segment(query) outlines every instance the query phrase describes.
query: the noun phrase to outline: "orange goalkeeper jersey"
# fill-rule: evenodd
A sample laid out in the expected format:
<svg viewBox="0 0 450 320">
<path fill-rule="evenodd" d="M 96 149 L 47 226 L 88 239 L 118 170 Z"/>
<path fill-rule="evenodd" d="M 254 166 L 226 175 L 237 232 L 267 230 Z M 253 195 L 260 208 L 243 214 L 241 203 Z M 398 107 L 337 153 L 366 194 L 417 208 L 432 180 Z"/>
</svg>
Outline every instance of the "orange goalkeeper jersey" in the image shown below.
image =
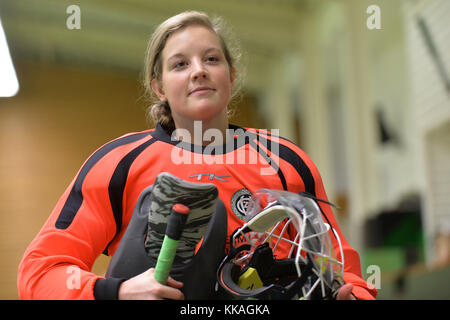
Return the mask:
<svg viewBox="0 0 450 320">
<path fill-rule="evenodd" d="M 327 198 L 319 172 L 309 157 L 295 144 L 268 131 L 230 126 L 235 141 L 219 147 L 193 145 L 175 140 L 158 124 L 155 129 L 125 135 L 102 146 L 89 157 L 59 200 L 47 221 L 26 250 L 18 268 L 18 289 L 20 299 L 116 299 L 119 286 L 124 279 L 105 278 L 90 272 L 93 264 L 98 256 L 103 253 L 113 256 L 127 227 L 137 200 L 142 191 L 153 183 L 157 175 L 162 172 L 169 172 L 186 181 L 215 183 L 219 191 L 219 197 L 225 205 L 228 213 L 228 236 L 238 227 L 242 225 L 247 202 L 253 192 L 261 188 L 285 190 L 297 193 L 305 191 L 323 200 Z M 341 232 L 329 204 L 319 202 L 326 218 L 339 235 L 342 242 L 345 263 L 343 280 L 354 285 L 353 293 L 359 299 L 373 299 L 377 292 L 362 279 L 359 255 L 347 242 Z"/>
</svg>

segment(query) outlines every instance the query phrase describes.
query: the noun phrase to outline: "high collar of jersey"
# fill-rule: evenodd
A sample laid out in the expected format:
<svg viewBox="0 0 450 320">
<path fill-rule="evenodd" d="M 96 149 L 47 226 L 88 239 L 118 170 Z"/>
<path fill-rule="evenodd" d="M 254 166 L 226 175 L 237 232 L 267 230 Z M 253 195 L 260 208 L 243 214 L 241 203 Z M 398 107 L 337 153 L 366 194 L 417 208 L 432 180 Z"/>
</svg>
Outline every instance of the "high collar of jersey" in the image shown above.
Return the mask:
<svg viewBox="0 0 450 320">
<path fill-rule="evenodd" d="M 224 154 L 235 150 L 248 143 L 252 140 L 256 138 L 256 135 L 244 128 L 231 124 L 229 124 L 229 129 L 234 137 L 233 141 L 226 144 L 220 145 L 216 145 L 212 146 L 208 145 L 205 146 L 193 144 L 181 141 L 171 137 L 171 136 L 163 127 L 160 123 L 157 123 L 155 130 L 150 134 L 155 138 L 159 140 L 177 147 L 196 153 L 203 153 L 208 152 L 208 154 Z"/>
</svg>

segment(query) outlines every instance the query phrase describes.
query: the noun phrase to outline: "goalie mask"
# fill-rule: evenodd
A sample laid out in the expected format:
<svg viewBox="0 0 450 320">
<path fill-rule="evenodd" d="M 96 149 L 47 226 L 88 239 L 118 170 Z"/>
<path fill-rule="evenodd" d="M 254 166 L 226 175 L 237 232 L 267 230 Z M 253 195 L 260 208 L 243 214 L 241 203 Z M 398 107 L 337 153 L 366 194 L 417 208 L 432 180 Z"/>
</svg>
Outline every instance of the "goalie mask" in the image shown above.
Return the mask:
<svg viewBox="0 0 450 320">
<path fill-rule="evenodd" d="M 321 201 L 304 194 L 297 194 L 284 191 L 261 189 L 254 193 L 248 205 L 245 224 L 234 231 L 230 238 L 230 253 L 221 264 L 217 273 L 218 282 L 225 291 L 232 296 L 239 299 L 334 299 L 338 288 L 342 285 L 343 261 L 336 257 L 330 234 L 337 239 L 339 254 L 343 257 L 342 248 L 338 234 L 332 228 L 322 217 L 321 210 L 316 201 Z"/>
</svg>

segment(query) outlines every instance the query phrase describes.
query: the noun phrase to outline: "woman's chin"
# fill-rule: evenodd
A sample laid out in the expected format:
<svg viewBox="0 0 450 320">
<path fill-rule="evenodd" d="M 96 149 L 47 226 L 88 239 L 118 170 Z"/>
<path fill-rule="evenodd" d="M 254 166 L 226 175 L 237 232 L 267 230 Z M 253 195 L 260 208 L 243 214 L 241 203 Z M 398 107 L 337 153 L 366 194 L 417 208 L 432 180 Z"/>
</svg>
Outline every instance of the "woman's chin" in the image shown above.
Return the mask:
<svg viewBox="0 0 450 320">
<path fill-rule="evenodd" d="M 191 113 L 191 117 L 189 117 L 195 121 L 197 121 L 208 122 L 217 120 L 222 119 L 224 114 L 226 119 L 226 108 L 223 108 L 219 109 L 216 107 L 206 106 L 202 106 L 197 108 L 196 107 L 195 111 Z"/>
</svg>

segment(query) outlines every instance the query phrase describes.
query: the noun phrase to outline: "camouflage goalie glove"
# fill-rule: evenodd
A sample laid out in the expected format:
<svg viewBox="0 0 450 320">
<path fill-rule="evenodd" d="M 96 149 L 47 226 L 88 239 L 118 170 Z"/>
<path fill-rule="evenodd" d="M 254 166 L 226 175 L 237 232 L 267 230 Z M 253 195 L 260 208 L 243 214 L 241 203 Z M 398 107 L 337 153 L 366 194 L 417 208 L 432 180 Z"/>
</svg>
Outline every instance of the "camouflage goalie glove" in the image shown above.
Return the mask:
<svg viewBox="0 0 450 320">
<path fill-rule="evenodd" d="M 174 260 L 174 264 L 187 264 L 193 257 L 195 253 L 195 248 L 205 233 L 208 224 L 216 208 L 218 196 L 218 191 L 215 185 L 210 183 L 193 183 L 185 181 L 167 172 L 163 172 L 157 176 L 152 190 L 150 210 L 148 216 L 148 228 L 145 240 L 145 250 L 149 256 L 157 260 L 164 238 L 168 220 L 171 212 L 172 206 L 178 203 L 186 206 L 191 210 L 178 243 L 178 246 Z"/>
</svg>

